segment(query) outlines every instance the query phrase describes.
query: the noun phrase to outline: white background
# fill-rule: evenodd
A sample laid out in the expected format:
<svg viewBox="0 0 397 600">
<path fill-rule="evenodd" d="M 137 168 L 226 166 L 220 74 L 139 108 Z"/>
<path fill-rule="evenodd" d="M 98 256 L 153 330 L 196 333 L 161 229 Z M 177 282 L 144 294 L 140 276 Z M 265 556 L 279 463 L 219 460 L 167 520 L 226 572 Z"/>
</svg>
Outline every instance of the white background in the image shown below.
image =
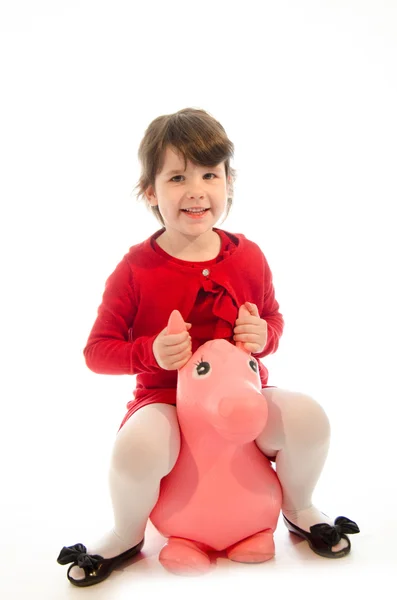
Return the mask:
<svg viewBox="0 0 397 600">
<path fill-rule="evenodd" d="M 389 581 L 396 564 L 395 387 L 396 361 L 396 238 L 395 211 L 397 184 L 397 4 L 391 0 L 235 1 L 166 2 L 10 0 L 1 3 L 0 14 L 1 327 L 1 479 L 0 590 L 5 598 L 117 598 L 161 595 L 180 597 L 207 594 L 235 597 L 259 589 L 269 597 L 315 597 L 321 584 L 321 596 L 377 590 Z M 94 588 L 79 591 L 66 581 L 66 568 L 55 563 L 60 547 L 101 535 L 111 522 L 106 476 L 112 443 L 134 385 L 134 378 L 94 375 L 86 367 L 81 353 L 96 315 L 106 279 L 129 247 L 145 239 L 160 226 L 131 192 L 139 177 L 137 147 L 150 120 L 189 106 L 205 109 L 222 123 L 236 148 L 233 165 L 238 171 L 233 211 L 222 228 L 243 233 L 261 246 L 272 268 L 277 297 L 287 325 L 277 353 L 264 361 L 270 371 L 270 384 L 310 393 L 322 404 L 331 420 L 333 436 L 329 458 L 314 499 L 320 509 L 335 517 L 341 513 L 357 521 L 363 531 L 352 539 L 353 553 L 341 561 L 329 561 L 312 554 L 305 543 L 294 545 L 281 522 L 276 534 L 277 558 L 270 565 L 249 566 L 221 562 L 217 571 L 196 581 L 165 574 L 156 561 L 163 539 L 149 526 L 146 558 Z"/>
</svg>

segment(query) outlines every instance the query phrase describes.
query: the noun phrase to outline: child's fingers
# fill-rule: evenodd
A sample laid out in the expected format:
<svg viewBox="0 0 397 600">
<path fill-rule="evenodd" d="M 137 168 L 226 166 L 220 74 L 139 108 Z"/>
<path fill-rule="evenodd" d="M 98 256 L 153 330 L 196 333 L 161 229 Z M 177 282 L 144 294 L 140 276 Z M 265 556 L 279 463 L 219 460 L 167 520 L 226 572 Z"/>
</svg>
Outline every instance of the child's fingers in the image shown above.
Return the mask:
<svg viewBox="0 0 397 600">
<path fill-rule="evenodd" d="M 173 357 L 172 363 L 170 363 L 170 370 L 173 369 L 179 369 L 183 366 L 188 362 L 192 355 L 192 354 L 193 353 L 184 351 Z"/>
<path fill-rule="evenodd" d="M 249 302 L 245 302 L 245 306 L 246 308 L 252 316 L 260 317 L 259 316 L 259 314 L 257 306 L 254 304 Z"/>
<path fill-rule="evenodd" d="M 255 317 L 251 316 L 249 317 L 238 319 L 235 322 L 235 326 L 254 325 L 258 326 L 260 324 L 261 320 L 259 317 Z"/>
<path fill-rule="evenodd" d="M 177 370 L 178 370 L 185 366 L 190 359 L 190 356 L 186 358 L 175 364 L 173 368 Z"/>
<path fill-rule="evenodd" d="M 239 325 L 234 328 L 234 332 L 237 334 L 242 333 L 258 333 L 258 329 L 259 325 L 253 324 L 247 324 L 243 325 Z"/>
<path fill-rule="evenodd" d="M 256 353 L 257 352 L 259 348 L 258 344 L 250 343 L 244 343 L 244 349 L 252 353 Z"/>
<path fill-rule="evenodd" d="M 244 342 L 248 342 L 257 343 L 258 345 L 258 341 L 259 337 L 257 335 L 253 334 L 239 334 L 232 336 L 235 341 Z"/>
<path fill-rule="evenodd" d="M 163 369 L 170 370 L 179 369 L 189 360 L 192 355 L 191 348 L 187 347 L 173 355 L 163 355 L 163 360 L 162 358 L 161 365 Z"/>
<path fill-rule="evenodd" d="M 174 346 L 184 342 L 186 340 L 190 338 L 190 337 L 187 331 L 186 331 L 176 334 L 168 334 L 163 337 L 162 341 L 165 346 Z"/>
<path fill-rule="evenodd" d="M 174 357 L 185 351 L 190 348 L 191 348 L 192 344 L 191 339 L 189 338 L 183 342 L 182 343 L 171 346 L 166 346 L 165 349 L 166 354 L 170 357 Z"/>
</svg>

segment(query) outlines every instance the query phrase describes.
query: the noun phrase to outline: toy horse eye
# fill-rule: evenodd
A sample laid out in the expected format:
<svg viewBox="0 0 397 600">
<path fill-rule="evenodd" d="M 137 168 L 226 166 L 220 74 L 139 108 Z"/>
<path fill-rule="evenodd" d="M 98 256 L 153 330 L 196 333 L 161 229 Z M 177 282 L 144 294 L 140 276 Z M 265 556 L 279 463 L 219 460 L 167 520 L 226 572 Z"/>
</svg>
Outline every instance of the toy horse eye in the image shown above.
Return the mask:
<svg viewBox="0 0 397 600">
<path fill-rule="evenodd" d="M 211 368 L 209 363 L 204 361 L 202 361 L 196 365 L 196 371 L 197 375 L 202 376 L 207 374 L 208 372 L 209 374 L 210 368 Z"/>
<path fill-rule="evenodd" d="M 256 373 L 258 372 L 258 366 L 256 361 L 252 359 L 249 361 L 249 365 L 252 370 Z"/>
</svg>

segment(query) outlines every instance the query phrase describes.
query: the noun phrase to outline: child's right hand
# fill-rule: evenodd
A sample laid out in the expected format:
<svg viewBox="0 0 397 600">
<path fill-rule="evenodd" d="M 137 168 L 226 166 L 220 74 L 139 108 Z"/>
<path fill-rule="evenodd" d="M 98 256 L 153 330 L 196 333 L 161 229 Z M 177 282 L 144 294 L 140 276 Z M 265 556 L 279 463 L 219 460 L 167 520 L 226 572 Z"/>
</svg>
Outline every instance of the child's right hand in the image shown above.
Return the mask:
<svg viewBox="0 0 397 600">
<path fill-rule="evenodd" d="M 173 370 L 182 368 L 192 356 L 192 345 L 191 338 L 188 331 L 192 326 L 190 323 L 185 323 L 187 330 L 181 333 L 175 334 L 167 334 L 167 327 L 156 337 L 153 343 L 153 354 L 159 366 L 166 370 Z"/>
</svg>

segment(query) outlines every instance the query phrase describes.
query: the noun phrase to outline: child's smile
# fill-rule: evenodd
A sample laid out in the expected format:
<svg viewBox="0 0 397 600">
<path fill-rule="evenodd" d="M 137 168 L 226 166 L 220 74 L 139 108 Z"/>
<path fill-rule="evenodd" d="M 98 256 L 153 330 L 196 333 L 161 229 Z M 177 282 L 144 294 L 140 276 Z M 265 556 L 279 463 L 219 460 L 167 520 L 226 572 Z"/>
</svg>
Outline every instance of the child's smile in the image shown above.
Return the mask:
<svg viewBox="0 0 397 600">
<path fill-rule="evenodd" d="M 181 209 L 181 210 L 188 218 L 195 219 L 202 219 L 210 209 L 208 208 L 193 208 L 189 209 Z"/>
</svg>

